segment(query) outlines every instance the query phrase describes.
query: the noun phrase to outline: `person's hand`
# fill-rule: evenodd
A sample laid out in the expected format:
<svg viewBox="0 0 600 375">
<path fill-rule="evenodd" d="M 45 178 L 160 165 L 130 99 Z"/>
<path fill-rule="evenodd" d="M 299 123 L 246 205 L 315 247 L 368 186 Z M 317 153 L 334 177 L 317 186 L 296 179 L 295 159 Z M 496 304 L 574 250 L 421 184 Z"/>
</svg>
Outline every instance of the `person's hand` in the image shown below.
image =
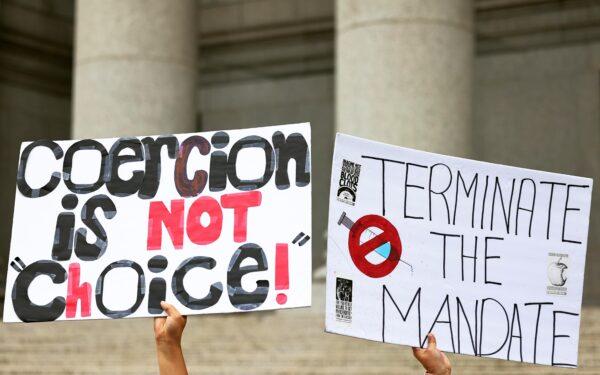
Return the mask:
<svg viewBox="0 0 600 375">
<path fill-rule="evenodd" d="M 157 356 L 159 367 L 160 375 L 188 375 L 181 345 L 181 339 L 186 323 L 187 318 L 181 315 L 177 309 L 171 304 L 161 301 L 161 307 L 166 313 L 168 317 L 154 317 L 154 329 L 157 351 Z"/>
<path fill-rule="evenodd" d="M 445 354 L 437 348 L 435 336 L 430 332 L 427 337 L 428 341 L 427 348 L 424 349 L 413 347 L 413 355 L 424 367 L 428 374 L 437 375 L 451 375 L 451 366 L 450 362 Z"/>
<path fill-rule="evenodd" d="M 154 331 L 157 344 L 163 344 L 180 346 L 182 336 L 186 323 L 187 317 L 181 315 L 177 309 L 172 305 L 162 300 L 161 306 L 166 313 L 168 317 L 154 317 Z"/>
</svg>

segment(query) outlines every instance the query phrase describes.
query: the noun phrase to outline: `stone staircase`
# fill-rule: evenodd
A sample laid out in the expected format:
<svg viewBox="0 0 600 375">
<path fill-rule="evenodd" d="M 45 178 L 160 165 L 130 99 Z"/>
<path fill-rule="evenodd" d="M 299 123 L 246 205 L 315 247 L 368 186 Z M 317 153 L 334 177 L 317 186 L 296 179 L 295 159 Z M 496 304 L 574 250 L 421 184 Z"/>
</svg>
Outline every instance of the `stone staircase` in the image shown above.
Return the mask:
<svg viewBox="0 0 600 375">
<path fill-rule="evenodd" d="M 323 315 L 324 293 L 323 284 L 314 284 L 313 308 L 245 314 L 198 316 L 190 317 L 184 336 L 184 350 L 190 374 L 423 374 L 422 370 L 407 347 L 379 343 L 324 333 L 324 319 Z M 0 328 L 0 374 L 158 374 L 151 319 L 124 319 L 115 321 L 91 321 L 26 324 L 3 324 Z M 596 340 L 600 340 L 600 307 L 586 307 L 582 314 L 583 321 L 580 346 L 580 368 L 574 370 L 522 364 L 490 359 L 473 358 L 468 356 L 450 355 L 455 374 L 520 374 L 600 374 L 600 346 Z"/>
</svg>

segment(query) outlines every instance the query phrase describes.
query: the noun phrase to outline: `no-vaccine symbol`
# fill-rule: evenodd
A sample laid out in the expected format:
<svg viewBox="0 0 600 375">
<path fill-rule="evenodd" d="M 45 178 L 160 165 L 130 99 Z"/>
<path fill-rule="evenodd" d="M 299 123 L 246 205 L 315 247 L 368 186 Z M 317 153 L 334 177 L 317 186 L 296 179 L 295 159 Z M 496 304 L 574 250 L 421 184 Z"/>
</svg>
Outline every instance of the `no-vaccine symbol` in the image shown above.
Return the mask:
<svg viewBox="0 0 600 375">
<path fill-rule="evenodd" d="M 390 222 L 383 217 L 378 215 L 367 215 L 360 218 L 357 222 L 353 223 L 344 213 L 337 223 L 346 226 L 350 231 L 348 239 L 348 248 L 352 259 L 356 267 L 364 274 L 372 278 L 380 278 L 386 276 L 394 270 L 400 260 L 402 249 L 401 241 L 397 230 Z M 385 259 L 379 263 L 373 263 L 367 258 L 373 251 Z M 380 232 L 379 234 L 375 233 L 371 228 L 377 228 Z M 368 239 L 360 241 L 365 238 Z"/>
</svg>

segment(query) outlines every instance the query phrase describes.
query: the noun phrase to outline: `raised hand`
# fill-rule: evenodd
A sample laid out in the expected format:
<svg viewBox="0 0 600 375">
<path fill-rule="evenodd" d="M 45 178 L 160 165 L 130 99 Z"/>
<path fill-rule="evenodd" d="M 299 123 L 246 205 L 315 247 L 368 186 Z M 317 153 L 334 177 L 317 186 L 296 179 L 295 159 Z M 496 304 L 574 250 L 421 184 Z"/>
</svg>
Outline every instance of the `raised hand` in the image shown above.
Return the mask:
<svg viewBox="0 0 600 375">
<path fill-rule="evenodd" d="M 451 375 L 451 365 L 449 360 L 445 354 L 437 348 L 436 337 L 430 332 L 427 337 L 428 343 L 427 348 L 422 349 L 414 347 L 412 348 L 414 357 L 421 363 L 427 372 L 427 374 L 436 375 Z"/>
<path fill-rule="evenodd" d="M 161 306 L 166 313 L 168 317 L 154 317 L 154 331 L 156 342 L 180 345 L 183 332 L 186 324 L 187 318 L 186 316 L 182 316 L 174 306 L 166 302 L 162 301 Z"/>
<path fill-rule="evenodd" d="M 162 301 L 161 306 L 166 313 L 168 317 L 154 317 L 154 331 L 157 350 L 157 355 L 160 372 L 161 375 L 187 375 L 187 371 L 182 351 L 181 344 L 182 335 L 187 321 L 187 317 L 181 315 L 177 309 L 171 304 Z"/>
</svg>

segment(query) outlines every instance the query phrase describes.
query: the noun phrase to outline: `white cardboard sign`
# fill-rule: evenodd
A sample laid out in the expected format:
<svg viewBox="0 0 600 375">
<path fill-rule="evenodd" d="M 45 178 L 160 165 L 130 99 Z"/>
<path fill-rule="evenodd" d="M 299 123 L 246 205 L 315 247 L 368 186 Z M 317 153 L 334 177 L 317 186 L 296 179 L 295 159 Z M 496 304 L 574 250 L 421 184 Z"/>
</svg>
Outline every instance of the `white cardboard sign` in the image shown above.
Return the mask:
<svg viewBox="0 0 600 375">
<path fill-rule="evenodd" d="M 74 141 L 47 141 L 25 142 L 21 146 L 4 313 L 4 322 L 123 318 L 161 315 L 160 300 L 171 302 L 185 315 L 260 310 L 309 306 L 311 301 L 311 207 L 310 124 L 296 124 L 251 129 L 171 135 Z"/>
<path fill-rule="evenodd" d="M 327 266 L 326 331 L 378 341 L 414 346 L 425 345 L 427 332 L 436 334 L 439 349 L 449 352 L 559 366 L 576 367 L 577 360 L 581 304 L 592 186 L 592 179 L 505 166 L 413 150 L 338 134 L 334 152 L 330 195 Z"/>
</svg>

